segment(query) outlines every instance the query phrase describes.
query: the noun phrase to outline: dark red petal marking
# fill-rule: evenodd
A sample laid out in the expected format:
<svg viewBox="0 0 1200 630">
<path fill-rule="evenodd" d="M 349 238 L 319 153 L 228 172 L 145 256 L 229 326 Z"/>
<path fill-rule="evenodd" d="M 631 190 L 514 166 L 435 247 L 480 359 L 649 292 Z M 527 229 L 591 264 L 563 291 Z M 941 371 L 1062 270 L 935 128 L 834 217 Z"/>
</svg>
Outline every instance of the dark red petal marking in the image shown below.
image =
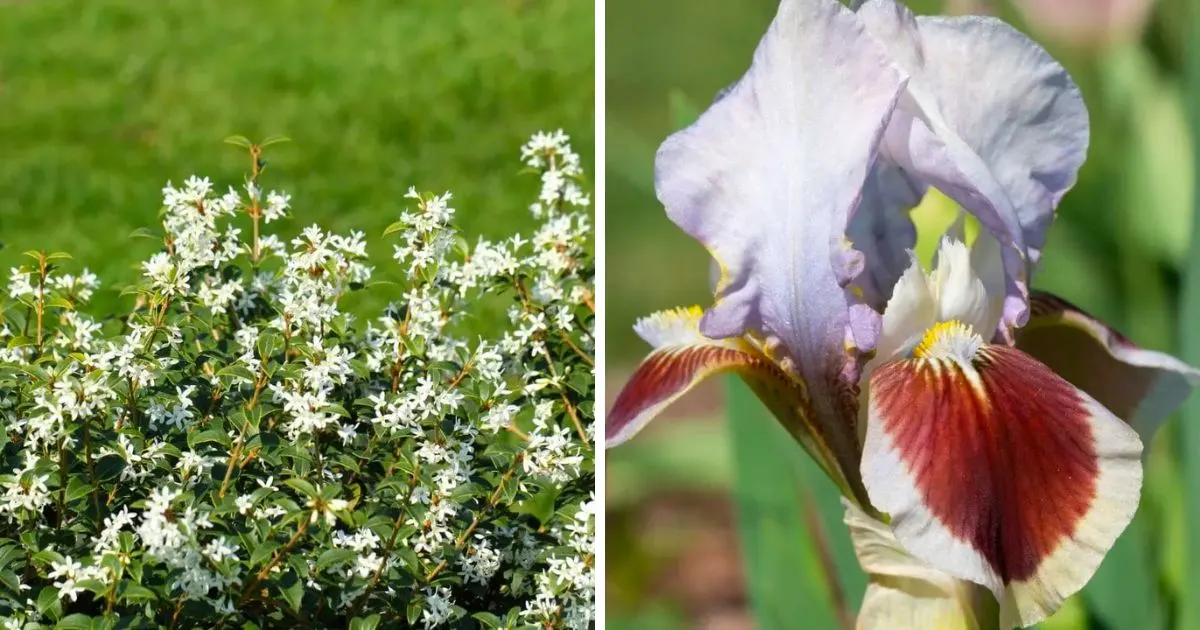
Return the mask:
<svg viewBox="0 0 1200 630">
<path fill-rule="evenodd" d="M 716 372 L 757 364 L 755 356 L 740 350 L 714 344 L 710 345 L 677 346 L 664 348 L 651 353 L 642 363 L 618 395 L 606 418 L 605 429 L 608 440 L 622 435 L 632 422 L 649 420 L 643 415 L 658 412 L 655 407 L 666 403 L 687 390 L 699 380 Z"/>
<path fill-rule="evenodd" d="M 885 431 L 910 472 L 928 508 L 953 536 L 976 549 L 1005 583 L 1029 579 L 1058 545 L 1072 536 L 1095 498 L 1099 462 L 1086 404 L 1071 385 L 1029 355 L 1006 346 L 987 346 L 974 361 L 980 380 L 973 385 L 964 369 L 949 359 L 897 361 L 880 368 L 872 377 L 872 401 Z"/>
<path fill-rule="evenodd" d="M 1049 294 L 1036 292 L 1031 295 L 1031 324 L 1042 318 L 1057 318 L 1066 325 L 1050 326 L 1032 325 L 1017 332 L 1016 343 L 1019 348 L 1034 355 L 1066 380 L 1096 398 L 1119 418 L 1130 420 L 1138 404 L 1149 391 L 1158 374 L 1157 370 L 1124 364 L 1111 355 L 1108 346 L 1134 348 L 1134 344 L 1118 332 L 1103 325 L 1091 332 L 1072 324 L 1071 319 L 1100 323 L 1064 299 Z M 1120 371 L 1119 378 L 1114 378 L 1114 371 Z M 1098 339 L 1094 333 L 1101 333 L 1103 337 Z"/>
<path fill-rule="evenodd" d="M 1163 419 L 1181 403 L 1200 380 L 1200 372 L 1168 355 L 1142 349 L 1116 331 L 1065 300 L 1044 292 L 1032 292 L 1031 297 L 1031 318 L 1029 324 L 1016 333 L 1016 346 L 1031 355 L 1068 381 L 1093 397 L 1118 417 L 1132 424 L 1148 438 Z M 1154 405 L 1145 406 L 1152 396 Z"/>
</svg>

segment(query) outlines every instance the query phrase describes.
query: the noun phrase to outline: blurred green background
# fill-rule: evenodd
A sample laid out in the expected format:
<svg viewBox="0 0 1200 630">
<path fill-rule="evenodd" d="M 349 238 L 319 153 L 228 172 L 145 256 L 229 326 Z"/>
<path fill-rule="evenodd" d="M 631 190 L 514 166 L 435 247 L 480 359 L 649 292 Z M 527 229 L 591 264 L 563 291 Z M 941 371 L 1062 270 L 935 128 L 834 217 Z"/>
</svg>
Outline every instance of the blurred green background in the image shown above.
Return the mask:
<svg viewBox="0 0 1200 630">
<path fill-rule="evenodd" d="M 610 628 L 692 628 L 727 630 L 744 628 L 837 627 L 841 608 L 856 611 L 865 583 L 852 555 L 832 488 L 766 418 L 738 416 L 739 428 L 732 432 L 723 419 L 729 402 L 724 382 L 710 382 L 683 400 L 629 444 L 608 452 L 607 500 L 608 616 Z M 1029 0 L 1006 2 L 920 0 L 908 4 L 919 13 L 991 12 L 1014 24 L 1045 45 L 1071 72 L 1083 92 L 1091 117 L 1091 149 L 1075 188 L 1064 199 L 1034 285 L 1066 297 L 1147 347 L 1179 353 L 1180 299 L 1189 252 L 1195 173 L 1187 108 L 1200 109 L 1200 85 L 1188 91 L 1187 68 L 1192 4 L 1187 0 Z M 678 125 L 691 103 L 702 106 L 743 72 L 778 3 L 774 0 L 608 0 L 606 8 L 607 378 L 610 401 L 647 349 L 630 328 L 637 317 L 665 307 L 710 303 L 707 254 L 667 220 L 652 191 L 653 154 L 659 142 Z M 1152 444 L 1142 509 L 1085 593 L 1041 626 L 1048 628 L 1196 628 L 1200 620 L 1184 603 L 1200 601 L 1200 575 L 1193 575 L 1200 543 L 1188 544 L 1200 499 L 1194 439 L 1174 419 Z M 939 233 L 951 208 L 936 199 L 920 209 L 922 238 Z M 821 569 L 822 550 L 842 571 L 832 588 Z M 801 617 L 754 617 L 773 606 Z"/>
<path fill-rule="evenodd" d="M 242 184 L 250 163 L 244 151 L 222 144 L 222 138 L 238 133 L 257 141 L 281 133 L 293 142 L 269 147 L 263 185 L 293 194 L 293 217 L 277 230 L 288 237 L 313 222 L 340 232 L 364 230 L 374 259 L 385 263 L 392 250 L 379 236 L 404 208 L 406 189 L 454 192 L 458 218 L 468 237 L 506 235 L 534 224 L 526 209 L 541 187 L 536 177 L 520 175 L 519 147 L 533 131 L 564 128 L 590 174 L 594 165 L 594 4 L 577 0 L 495 0 L 461 3 L 438 0 L 21 0 L 0 2 L 0 243 L 0 268 L 6 273 L 27 249 L 64 250 L 108 284 L 135 280 L 133 267 L 158 247 L 153 240 L 128 238 L 136 228 L 155 227 L 163 184 L 195 174 L 212 178 L 218 190 Z"/>
</svg>

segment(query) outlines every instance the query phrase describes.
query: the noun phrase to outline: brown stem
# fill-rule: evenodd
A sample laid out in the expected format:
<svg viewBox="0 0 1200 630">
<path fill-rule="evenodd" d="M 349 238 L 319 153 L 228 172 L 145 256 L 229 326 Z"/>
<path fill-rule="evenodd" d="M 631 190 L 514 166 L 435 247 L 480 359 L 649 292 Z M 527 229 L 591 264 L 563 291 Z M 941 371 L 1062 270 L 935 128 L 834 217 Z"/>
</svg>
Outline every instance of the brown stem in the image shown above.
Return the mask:
<svg viewBox="0 0 1200 630">
<path fill-rule="evenodd" d="M 246 434 L 249 429 L 250 421 L 247 419 L 240 431 L 238 439 L 229 458 L 226 471 L 218 493 L 219 497 L 223 498 L 229 486 L 234 465 L 241 456 Z M 258 403 L 258 397 L 268 381 L 268 377 L 265 371 L 265 362 L 260 362 L 258 378 L 256 380 L 255 389 L 250 400 L 246 403 L 246 411 L 252 411 Z"/>
<path fill-rule="evenodd" d="M 590 441 L 587 438 L 586 433 L 575 409 L 562 389 L 562 385 L 558 384 L 560 395 L 566 409 L 578 433 L 585 448 L 591 449 Z M 548 368 L 557 385 L 559 376 L 553 365 L 553 362 L 546 348 L 543 345 L 542 353 L 547 362 Z"/>
<path fill-rule="evenodd" d="M 513 476 L 524 458 L 524 453 L 518 453 L 514 458 L 513 462 L 501 478 L 495 490 L 489 497 L 487 502 L 476 515 L 471 523 L 456 541 L 455 550 L 460 551 L 465 545 L 481 522 L 484 515 L 490 511 L 497 503 L 505 485 Z M 430 582 L 448 566 L 448 560 L 443 559 L 439 564 L 426 575 L 425 582 Z"/>
<path fill-rule="evenodd" d="M 92 484 L 91 496 L 97 520 L 100 518 L 100 512 L 99 495 L 100 487 L 98 478 L 96 476 L 94 463 L 91 451 L 91 444 L 89 428 L 89 419 L 85 419 L 83 424 L 84 450 L 86 465 L 89 471 L 89 479 Z"/>
<path fill-rule="evenodd" d="M 408 492 L 403 503 L 403 507 L 393 523 L 393 531 L 386 544 L 381 561 L 368 584 L 352 604 L 348 618 L 354 618 L 370 592 L 378 583 L 386 567 L 402 524 L 408 515 L 409 499 L 416 484 L 417 476 L 411 476 L 409 484 Z"/>
<path fill-rule="evenodd" d="M 218 492 L 218 497 L 223 498 L 227 491 L 230 484 L 233 470 L 240 457 L 244 442 L 244 438 L 249 426 L 249 421 L 247 420 L 240 431 L 238 439 L 229 457 L 225 474 Z"/>
<path fill-rule="evenodd" d="M 593 359 L 584 352 L 575 344 L 572 341 L 565 331 L 560 331 L 560 334 L 563 340 L 581 359 L 587 363 L 589 367 L 595 367 Z"/>
<path fill-rule="evenodd" d="M 256 265 L 259 263 L 261 254 L 260 250 L 259 221 L 261 214 L 261 209 L 259 203 L 260 192 L 258 183 L 260 171 L 261 148 L 255 145 L 250 148 L 251 163 L 251 181 L 256 191 L 251 200 L 252 204 L 249 213 L 252 219 L 252 264 Z"/>
<path fill-rule="evenodd" d="M 248 600 L 256 587 L 266 578 L 269 573 L 299 541 L 305 532 L 310 522 L 310 518 L 302 518 L 296 532 L 283 547 L 276 551 L 269 563 L 260 570 L 245 588 L 239 601 L 239 606 Z"/>
<path fill-rule="evenodd" d="M 65 438 L 60 438 L 58 452 L 58 463 L 60 482 L 60 488 L 58 500 L 58 512 L 57 516 L 56 529 L 61 529 L 65 511 L 65 497 L 67 486 L 67 467 L 65 461 Z"/>
<path fill-rule="evenodd" d="M 178 622 L 182 610 L 182 606 L 185 596 L 181 595 L 177 600 L 171 617 L 170 630 L 174 630 Z"/>
<path fill-rule="evenodd" d="M 529 435 L 524 432 L 513 424 L 510 424 L 503 428 L 508 431 L 516 435 L 526 441 L 528 441 L 531 439 Z"/>
<path fill-rule="evenodd" d="M 39 279 L 37 297 L 35 304 L 36 318 L 36 337 L 37 353 L 40 357 L 43 347 L 43 322 L 45 306 L 44 302 L 45 298 L 45 282 L 47 275 L 47 260 L 44 252 L 39 252 Z"/>
<path fill-rule="evenodd" d="M 107 590 L 105 597 L 106 601 L 105 610 L 105 614 L 111 614 L 115 604 L 115 593 L 117 585 L 120 579 L 120 576 L 114 576 L 112 582 Z"/>
<path fill-rule="evenodd" d="M 469 371 L 474 362 L 469 360 L 462 368 L 460 372 L 456 376 L 448 385 L 448 389 L 452 389 L 459 385 Z"/>
<path fill-rule="evenodd" d="M 586 432 L 583 427 L 576 410 L 567 397 L 565 393 L 560 392 L 560 395 L 567 411 L 585 448 L 590 448 L 590 442 L 587 437 Z"/>
</svg>

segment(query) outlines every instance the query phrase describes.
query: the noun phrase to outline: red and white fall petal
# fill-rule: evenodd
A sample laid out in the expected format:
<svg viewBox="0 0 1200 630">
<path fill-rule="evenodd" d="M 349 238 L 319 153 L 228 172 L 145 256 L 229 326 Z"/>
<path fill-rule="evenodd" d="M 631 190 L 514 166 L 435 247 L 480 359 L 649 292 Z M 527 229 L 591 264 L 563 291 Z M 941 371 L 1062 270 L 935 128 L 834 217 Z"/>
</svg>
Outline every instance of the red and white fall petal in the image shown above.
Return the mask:
<svg viewBox="0 0 1200 630">
<path fill-rule="evenodd" d="M 773 415 L 844 491 L 866 500 L 854 468 L 847 472 L 834 455 L 830 445 L 830 437 L 817 422 L 805 384 L 783 370 L 757 342 L 749 338 L 711 339 L 698 332 L 703 310 L 697 307 L 659 312 L 642 319 L 635 326 L 635 331 L 655 348 L 643 361 L 620 392 L 605 418 L 606 448 L 618 445 L 630 439 L 663 410 L 706 378 L 721 373 L 736 373 L 745 381 Z"/>
<path fill-rule="evenodd" d="M 1030 305 L 1031 317 L 1028 324 L 1016 334 L 1016 347 L 1028 353 L 1074 385 L 1094 397 L 1117 416 L 1134 426 L 1144 441 L 1148 441 L 1168 415 L 1174 411 L 1200 382 L 1200 371 L 1169 355 L 1137 347 L 1131 341 L 1068 302 L 1049 293 L 1033 292 Z"/>
<path fill-rule="evenodd" d="M 710 339 L 699 333 L 698 326 L 703 311 L 698 307 L 659 312 L 639 320 L 634 330 L 655 348 L 643 361 L 618 395 L 605 420 L 606 448 L 626 442 L 664 409 L 707 377 L 725 372 L 762 373 L 765 378 L 781 379 L 783 375 L 774 375 L 779 370 L 752 345 L 740 339 Z"/>
<path fill-rule="evenodd" d="M 876 508 L 889 514 L 897 539 L 913 556 L 950 575 L 989 587 L 1000 603 L 1002 627 L 1032 625 L 1057 610 L 1065 598 L 1082 589 L 1134 514 L 1141 494 L 1141 443 L 1136 432 L 1096 401 L 1024 352 L 1007 346 L 983 345 L 962 354 L 955 343 L 943 343 L 927 354 L 881 366 L 872 376 L 862 471 L 869 498 Z"/>
</svg>

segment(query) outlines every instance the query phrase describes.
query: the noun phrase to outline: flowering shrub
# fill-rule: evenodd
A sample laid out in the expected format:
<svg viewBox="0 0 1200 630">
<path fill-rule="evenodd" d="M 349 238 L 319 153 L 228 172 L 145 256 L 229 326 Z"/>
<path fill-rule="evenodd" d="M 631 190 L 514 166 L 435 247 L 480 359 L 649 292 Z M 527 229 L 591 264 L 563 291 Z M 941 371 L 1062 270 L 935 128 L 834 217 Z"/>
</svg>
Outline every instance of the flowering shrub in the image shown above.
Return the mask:
<svg viewBox="0 0 1200 630">
<path fill-rule="evenodd" d="M 100 281 L 86 270 L 76 276 L 59 267 L 66 255 L 28 252 L 32 262 L 12 271 L 0 311 L 0 611 L 7 628 L 418 627 L 587 628 L 594 617 L 593 275 L 588 204 L 578 157 L 559 132 L 534 136 L 522 149 L 522 163 L 541 175 L 542 191 L 529 210 L 541 224 L 532 235 L 469 244 L 454 230 L 451 196 L 409 192 L 409 207 L 386 231 L 397 265 L 381 271 L 370 267 L 363 233 L 333 234 L 313 225 L 289 243 L 259 230 L 290 212 L 290 197 L 261 189 L 261 148 L 237 138 L 252 156 L 252 171 L 243 189 L 217 194 L 208 180 L 193 178 L 163 190 L 163 249 L 142 264 L 142 278 L 126 289 L 133 309 L 116 317 L 89 315 L 89 300 Z M 356 291 L 394 301 L 362 320 L 342 308 L 343 297 Z M 488 325 L 480 305 L 509 305 L 507 326 Z"/>
</svg>

